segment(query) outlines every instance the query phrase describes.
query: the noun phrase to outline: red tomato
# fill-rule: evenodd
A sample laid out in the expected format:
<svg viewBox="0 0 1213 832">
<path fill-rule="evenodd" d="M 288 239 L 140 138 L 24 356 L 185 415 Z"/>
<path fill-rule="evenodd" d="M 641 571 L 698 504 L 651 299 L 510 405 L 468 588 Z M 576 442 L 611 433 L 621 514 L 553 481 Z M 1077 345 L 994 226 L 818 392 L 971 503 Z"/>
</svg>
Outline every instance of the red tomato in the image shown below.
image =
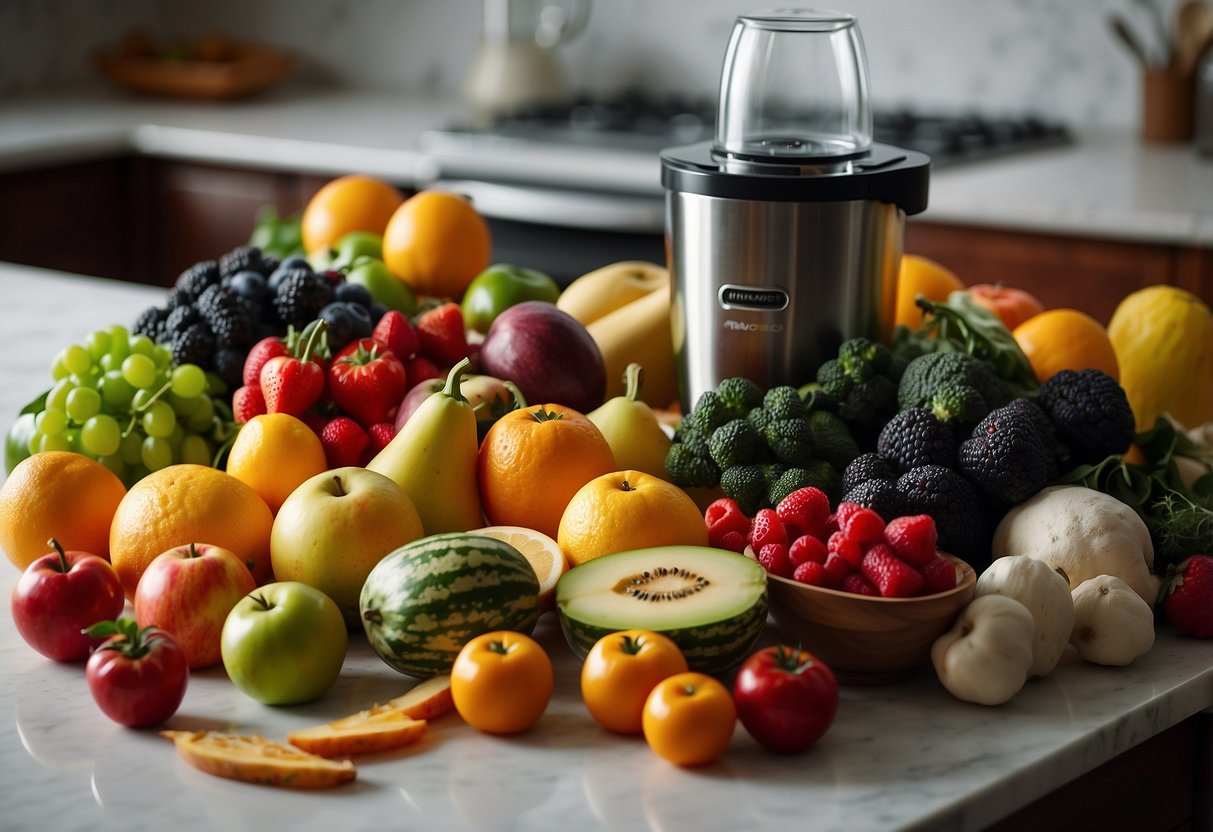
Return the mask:
<svg viewBox="0 0 1213 832">
<path fill-rule="evenodd" d="M 12 616 L 18 631 L 29 645 L 47 657 L 63 662 L 82 661 L 101 640 L 85 634 L 83 630 L 94 623 L 112 619 L 121 614 L 125 603 L 122 586 L 110 563 L 99 556 L 79 551 L 65 551 L 53 537 L 48 543 L 55 551 L 37 559 L 26 568 L 14 589 L 11 601 Z"/>
<path fill-rule="evenodd" d="M 835 718 L 839 699 L 837 682 L 830 668 L 807 651 L 780 646 L 758 650 L 742 664 L 734 685 L 734 698 L 740 720 L 748 732 L 763 746 L 781 753 L 796 753 L 806 751 L 825 733 Z"/>
<path fill-rule="evenodd" d="M 1013 330 L 1022 323 L 1046 310 L 1041 301 L 1028 291 L 998 284 L 977 284 L 969 287 L 967 291 L 973 301 L 994 313 L 1009 330 Z"/>
<path fill-rule="evenodd" d="M 140 628 L 133 619 L 123 618 L 116 621 L 100 622 L 88 628 L 90 636 L 110 636 L 90 657 L 86 666 L 86 676 L 91 693 L 101 710 L 113 720 L 128 727 L 145 727 L 162 723 L 175 713 L 184 697 L 188 676 L 188 662 L 185 655 L 171 635 L 155 626 Z"/>
</svg>

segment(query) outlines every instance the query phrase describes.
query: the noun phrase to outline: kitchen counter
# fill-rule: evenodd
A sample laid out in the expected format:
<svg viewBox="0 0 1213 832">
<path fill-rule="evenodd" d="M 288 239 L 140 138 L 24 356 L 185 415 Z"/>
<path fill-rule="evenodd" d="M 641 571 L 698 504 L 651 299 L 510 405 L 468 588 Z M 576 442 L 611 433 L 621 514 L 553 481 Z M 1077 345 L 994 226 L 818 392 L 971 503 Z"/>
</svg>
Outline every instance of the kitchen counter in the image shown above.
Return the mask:
<svg viewBox="0 0 1213 832">
<path fill-rule="evenodd" d="M 506 147 L 500 160 L 442 166 L 418 144 L 422 133 L 463 119 L 459 104 L 396 94 L 308 90 L 287 85 L 260 98 L 221 104 L 166 101 L 133 97 L 103 89 L 68 92 L 5 100 L 0 112 L 0 171 L 87 160 L 128 152 L 193 161 L 332 175 L 358 170 L 406 184 L 426 184 L 438 177 L 463 178 L 489 174 L 526 178 L 540 185 L 597 187 L 660 196 L 659 163 L 649 154 L 568 148 L 556 153 Z M 1080 134 L 1075 144 L 976 163 L 959 164 L 932 173 L 930 206 L 922 218 L 936 222 L 1213 248 L 1213 160 L 1197 155 L 1192 145 L 1143 145 L 1135 135 Z"/>
<path fill-rule="evenodd" d="M 556 690 L 549 710 L 532 733 L 508 740 L 477 734 L 452 714 L 433 722 L 419 746 L 360 760 L 357 782 L 329 793 L 295 793 L 214 778 L 188 767 L 154 731 L 126 731 L 101 715 L 89 696 L 80 665 L 57 665 L 29 649 L 10 626 L 0 633 L 0 825 L 6 829 L 113 830 L 416 829 L 789 829 L 981 829 L 1213 704 L 1213 643 L 1184 639 L 1164 627 L 1153 650 L 1126 669 L 1086 665 L 1070 654 L 1050 677 L 1032 682 L 1005 707 L 987 708 L 955 701 L 926 667 L 911 680 L 883 687 L 844 687 L 836 723 L 817 746 L 804 756 L 784 757 L 762 751 L 739 726 L 723 759 L 701 770 L 679 770 L 651 754 L 642 740 L 610 736 L 592 723 L 578 696 L 578 663 L 549 614 L 536 632 L 556 666 Z M 129 322 L 164 290 L 0 264 L 0 324 L 14 350 L 13 358 L 0 365 L 0 410 L 7 425 L 23 404 L 49 385 L 49 365 L 55 352 L 97 327 Z M 288 730 L 329 720 L 396 696 L 413 684 L 380 662 L 361 639 L 354 638 L 341 676 L 334 688 L 315 703 L 287 708 L 264 707 L 235 690 L 220 667 L 196 673 L 170 728 L 215 728 L 282 738 Z M 2 586 L 10 592 L 18 572 L 5 564 Z"/>
</svg>

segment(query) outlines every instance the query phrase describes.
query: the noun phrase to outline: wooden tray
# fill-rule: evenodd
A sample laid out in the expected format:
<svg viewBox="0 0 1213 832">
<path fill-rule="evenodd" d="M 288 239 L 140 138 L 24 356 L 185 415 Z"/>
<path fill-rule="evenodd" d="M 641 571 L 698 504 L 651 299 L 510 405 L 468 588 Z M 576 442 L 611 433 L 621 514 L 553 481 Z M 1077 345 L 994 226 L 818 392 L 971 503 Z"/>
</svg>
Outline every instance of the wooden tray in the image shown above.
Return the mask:
<svg viewBox="0 0 1213 832">
<path fill-rule="evenodd" d="M 141 94 L 190 99 L 227 100 L 250 96 L 273 86 L 291 73 L 295 65 L 294 55 L 273 48 L 254 44 L 235 45 L 232 59 L 219 61 L 187 60 L 174 58 L 125 56 L 110 52 L 99 53 L 94 61 L 101 73 L 120 86 Z"/>
</svg>

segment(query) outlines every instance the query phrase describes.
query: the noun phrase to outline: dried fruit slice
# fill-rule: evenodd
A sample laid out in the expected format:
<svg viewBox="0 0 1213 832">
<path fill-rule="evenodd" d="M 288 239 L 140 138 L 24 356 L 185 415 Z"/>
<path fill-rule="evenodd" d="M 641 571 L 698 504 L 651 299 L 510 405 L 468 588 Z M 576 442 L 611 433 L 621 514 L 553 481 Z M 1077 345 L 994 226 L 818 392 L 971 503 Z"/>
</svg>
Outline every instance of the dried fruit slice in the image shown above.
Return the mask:
<svg viewBox="0 0 1213 832">
<path fill-rule="evenodd" d="M 260 736 L 207 731 L 194 732 L 163 730 L 160 735 L 173 741 L 178 752 L 187 763 L 209 774 L 242 781 L 287 788 L 313 790 L 333 787 L 356 779 L 356 770 L 349 760 L 333 761 Z"/>
<path fill-rule="evenodd" d="M 432 719 L 453 710 L 450 686 L 450 674 L 441 674 L 432 677 L 418 684 L 404 694 L 391 700 L 383 705 L 376 705 L 371 710 L 378 708 L 400 711 L 414 719 Z"/>
</svg>

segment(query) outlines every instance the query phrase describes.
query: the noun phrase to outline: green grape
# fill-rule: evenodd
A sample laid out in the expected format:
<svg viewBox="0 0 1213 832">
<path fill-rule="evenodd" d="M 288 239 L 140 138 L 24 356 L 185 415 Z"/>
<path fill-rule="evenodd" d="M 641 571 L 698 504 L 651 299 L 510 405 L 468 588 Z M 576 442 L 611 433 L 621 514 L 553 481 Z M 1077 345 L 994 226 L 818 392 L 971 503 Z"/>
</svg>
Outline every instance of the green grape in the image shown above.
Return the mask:
<svg viewBox="0 0 1213 832">
<path fill-rule="evenodd" d="M 131 406 L 132 399 L 135 393 L 135 389 L 123 376 L 120 370 L 108 370 L 102 378 L 99 387 L 103 401 L 116 412 L 128 412 Z"/>
<path fill-rule="evenodd" d="M 184 364 L 175 368 L 172 373 L 172 391 L 183 398 L 192 399 L 203 394 L 206 390 L 207 381 L 205 372 L 198 365 Z"/>
<path fill-rule="evenodd" d="M 73 344 L 65 349 L 63 360 L 64 365 L 69 372 L 78 375 L 86 375 L 93 366 L 93 360 L 91 354 L 83 346 Z"/>
<path fill-rule="evenodd" d="M 71 450 L 71 441 L 66 431 L 57 435 L 36 434 L 36 438 L 31 441 L 31 452 L 36 453 L 46 451 L 67 451 Z"/>
<path fill-rule="evenodd" d="M 82 374 L 73 374 L 68 376 L 69 380 L 78 387 L 95 388 L 99 383 L 101 375 L 94 375 L 90 373 Z"/>
<path fill-rule="evenodd" d="M 130 353 L 143 355 L 151 359 L 154 354 L 155 345 L 151 338 L 145 335 L 140 334 L 130 338 Z"/>
<path fill-rule="evenodd" d="M 205 437 L 195 434 L 191 434 L 184 437 L 181 443 L 180 456 L 182 462 L 210 466 L 213 460 L 211 447 Z"/>
<path fill-rule="evenodd" d="M 212 399 L 208 396 L 202 396 L 197 399 L 197 407 L 186 417 L 186 424 L 189 430 L 196 432 L 202 432 L 211 428 L 215 412 L 215 407 Z"/>
<path fill-rule="evenodd" d="M 98 460 L 113 472 L 120 479 L 124 478 L 126 471 L 126 464 L 120 454 L 112 454 L 114 455 L 103 456 Z"/>
<path fill-rule="evenodd" d="M 143 464 L 151 471 L 159 470 L 173 464 L 173 453 L 171 445 L 165 438 L 149 436 L 142 442 L 141 455 Z"/>
<path fill-rule="evenodd" d="M 98 361 L 109 352 L 112 342 L 112 336 L 107 330 L 96 330 L 89 334 L 86 339 L 84 344 L 94 359 Z"/>
<path fill-rule="evenodd" d="M 57 435 L 62 433 L 68 426 L 67 416 L 62 409 L 47 409 L 37 414 L 35 418 L 35 426 L 38 431 L 47 435 Z"/>
<path fill-rule="evenodd" d="M 68 378 L 63 378 L 56 382 L 48 393 L 46 404 L 47 409 L 65 410 L 67 397 L 72 390 L 75 389 L 75 384 Z"/>
<path fill-rule="evenodd" d="M 153 350 L 152 357 L 155 363 L 158 368 L 167 368 L 172 366 L 172 353 L 167 347 L 157 344 Z"/>
<path fill-rule="evenodd" d="M 169 434 L 167 438 L 174 451 L 174 455 L 179 457 L 179 454 L 182 443 L 187 433 L 179 420 L 175 423 L 173 431 Z"/>
<path fill-rule="evenodd" d="M 111 342 L 109 352 L 115 361 L 119 363 L 127 357 L 130 353 L 129 337 L 127 329 L 120 325 L 114 325 L 109 329 L 109 333 Z"/>
<path fill-rule="evenodd" d="M 153 386 L 156 376 L 156 368 L 152 359 L 143 353 L 133 353 L 123 360 L 121 371 L 125 380 L 136 388 L 143 389 Z"/>
<path fill-rule="evenodd" d="M 137 389 L 132 398 L 131 409 L 136 412 L 141 412 L 147 408 L 153 400 L 156 394 L 156 390 L 152 388 Z"/>
<path fill-rule="evenodd" d="M 144 431 L 149 437 L 165 439 L 171 435 L 177 422 L 175 413 L 170 405 L 164 401 L 156 401 L 147 408 L 142 417 L 142 426 Z"/>
<path fill-rule="evenodd" d="M 229 391 L 228 386 L 218 374 L 212 371 L 207 371 L 206 375 L 208 387 L 208 392 L 214 395 L 226 395 Z"/>
<path fill-rule="evenodd" d="M 120 368 L 122 360 L 118 358 L 111 353 L 107 353 L 98 358 L 98 365 L 103 373 L 111 371 Z"/>
<path fill-rule="evenodd" d="M 134 430 L 122 437 L 119 453 L 124 461 L 127 465 L 136 465 L 142 463 L 142 446 L 144 438 L 138 431 Z"/>
<path fill-rule="evenodd" d="M 53 380 L 57 381 L 68 376 L 70 372 L 67 368 L 65 363 L 66 347 L 57 353 L 51 364 L 51 375 Z"/>
<path fill-rule="evenodd" d="M 101 408 L 101 394 L 91 387 L 79 386 L 68 394 L 66 401 L 66 412 L 74 421 L 83 422 L 98 413 Z"/>
<path fill-rule="evenodd" d="M 97 414 L 86 420 L 81 430 L 81 442 L 86 453 L 98 457 L 109 457 L 118 454 L 122 440 L 120 428 L 117 421 L 112 416 L 105 414 Z"/>
<path fill-rule="evenodd" d="M 63 435 L 66 439 L 68 444 L 68 450 L 78 453 L 84 453 L 81 436 L 81 428 L 77 426 L 70 426 L 64 431 Z"/>
</svg>

